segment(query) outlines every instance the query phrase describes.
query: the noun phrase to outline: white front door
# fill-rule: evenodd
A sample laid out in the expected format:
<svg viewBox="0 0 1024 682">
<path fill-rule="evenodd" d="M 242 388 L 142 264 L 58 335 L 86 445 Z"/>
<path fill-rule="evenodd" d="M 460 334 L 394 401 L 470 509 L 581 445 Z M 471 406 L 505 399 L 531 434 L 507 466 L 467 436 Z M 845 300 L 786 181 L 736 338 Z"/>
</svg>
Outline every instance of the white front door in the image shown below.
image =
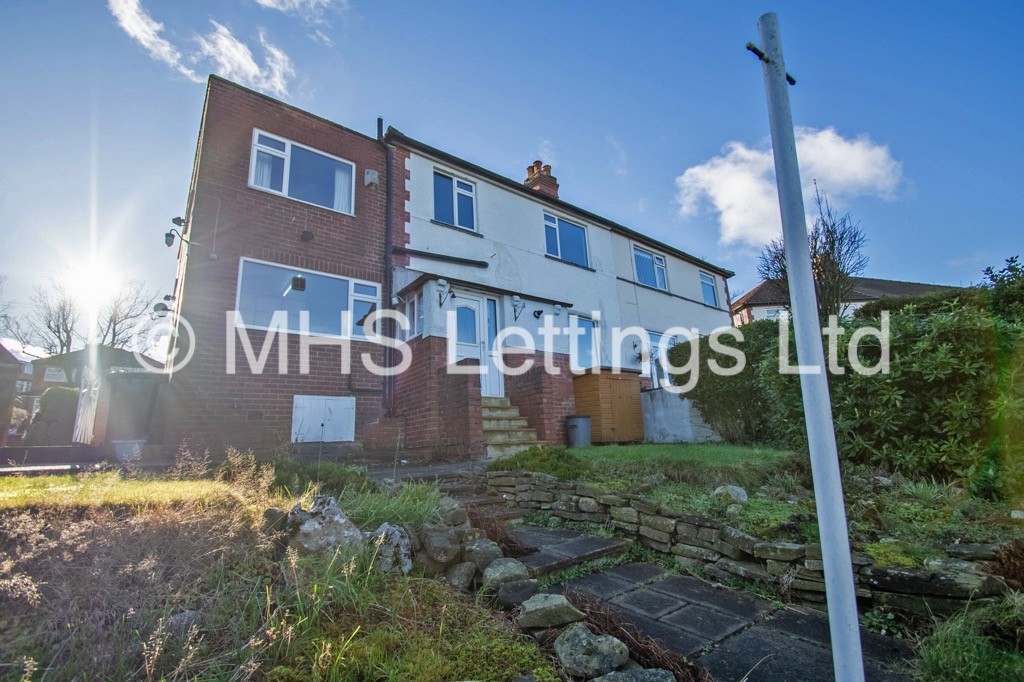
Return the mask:
<svg viewBox="0 0 1024 682">
<path fill-rule="evenodd" d="M 504 393 L 503 376 L 498 368 L 495 355 L 501 349 L 494 349 L 494 342 L 498 327 L 497 299 L 460 293 L 455 294 L 456 330 L 456 354 L 458 360 L 469 358 L 477 359 L 481 366 L 481 387 L 482 395 L 488 397 L 501 397 Z"/>
</svg>

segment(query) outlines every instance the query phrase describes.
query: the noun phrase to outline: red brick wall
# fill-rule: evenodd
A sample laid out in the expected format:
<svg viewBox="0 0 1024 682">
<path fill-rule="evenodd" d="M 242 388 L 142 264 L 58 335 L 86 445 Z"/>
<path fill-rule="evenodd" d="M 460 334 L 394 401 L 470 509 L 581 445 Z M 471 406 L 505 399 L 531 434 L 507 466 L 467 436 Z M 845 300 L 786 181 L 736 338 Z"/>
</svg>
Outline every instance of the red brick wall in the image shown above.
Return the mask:
<svg viewBox="0 0 1024 682">
<path fill-rule="evenodd" d="M 552 358 L 555 366 L 561 371 L 558 375 L 549 374 L 545 369 L 543 353 L 537 352 L 533 357 L 534 363 L 532 368 L 520 376 L 505 376 L 506 394 L 527 421 L 530 428 L 535 430 L 540 441 L 554 445 L 565 445 L 567 441 L 565 418 L 575 413 L 575 402 L 572 377 L 569 366 L 569 356 L 565 354 L 553 354 Z M 505 361 L 512 367 L 518 367 L 522 361 L 515 357 L 529 357 L 516 354 Z"/>
<path fill-rule="evenodd" d="M 386 159 L 383 148 L 373 139 L 214 77 L 209 82 L 188 213 L 188 238 L 197 243 L 181 252 L 176 306 L 195 331 L 195 354 L 188 366 L 172 374 L 165 446 L 175 446 L 183 440 L 218 451 L 224 444 L 265 449 L 289 439 L 293 395 L 356 396 L 356 440 L 381 414 L 382 379 L 364 370 L 358 356 L 368 351 L 376 363 L 383 364 L 382 348 L 365 342 L 353 342 L 352 374 L 341 374 L 341 348 L 332 345 L 311 348 L 309 375 L 299 374 L 299 338 L 288 336 L 289 365 L 287 376 L 276 373 L 277 348 L 272 349 L 269 366 L 259 377 L 249 371 L 242 346 L 234 334 L 238 373 L 226 375 L 226 311 L 234 309 L 240 257 L 244 256 L 332 274 L 384 283 L 386 184 Z M 354 217 L 247 187 L 254 126 L 356 163 Z M 381 181 L 375 186 L 364 185 L 364 170 L 377 170 Z M 254 349 L 263 343 L 264 332 L 249 330 Z M 313 232 L 314 240 L 306 242 L 299 238 L 304 229 Z M 188 344 L 181 342 L 180 354 L 185 354 Z"/>
</svg>

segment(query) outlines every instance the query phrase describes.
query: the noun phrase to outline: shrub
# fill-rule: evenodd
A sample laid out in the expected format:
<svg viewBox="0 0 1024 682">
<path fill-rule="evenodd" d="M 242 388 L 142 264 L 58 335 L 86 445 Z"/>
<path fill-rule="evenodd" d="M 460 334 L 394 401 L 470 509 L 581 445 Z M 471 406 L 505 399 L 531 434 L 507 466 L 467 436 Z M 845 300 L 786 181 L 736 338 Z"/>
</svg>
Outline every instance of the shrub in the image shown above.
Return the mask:
<svg viewBox="0 0 1024 682">
<path fill-rule="evenodd" d="M 764 387 L 755 374 L 763 359 L 774 347 L 778 333 L 778 322 L 762 320 L 744 326 L 741 331 L 743 339 L 740 343 L 724 335 L 721 339 L 724 345 L 739 349 L 746 355 L 746 364 L 741 372 L 733 376 L 720 376 L 711 372 L 704 366 L 694 387 L 685 397 L 691 398 L 704 419 L 729 443 L 765 443 L 770 423 L 770 408 Z M 668 354 L 669 363 L 677 367 L 685 367 L 690 360 L 691 344 L 682 343 L 673 347 Z M 712 357 L 708 336 L 699 340 L 698 352 L 701 360 Z M 678 385 L 684 385 L 689 379 L 688 375 L 677 375 L 672 380 Z"/>
<path fill-rule="evenodd" d="M 988 304 L 983 290 L 978 288 L 966 288 L 963 289 L 940 290 L 917 296 L 884 297 L 866 304 L 854 312 L 853 317 L 858 320 L 877 319 L 883 311 L 921 316 L 926 316 L 936 312 L 949 312 L 960 308 L 987 309 Z"/>
<path fill-rule="evenodd" d="M 587 472 L 588 468 L 584 462 L 565 447 L 533 446 L 512 456 L 494 461 L 488 467 L 488 471 L 507 471 L 522 470 L 549 474 L 561 480 L 572 480 L 580 477 Z"/>
<path fill-rule="evenodd" d="M 42 394 L 38 411 L 32 419 L 24 439 L 24 445 L 31 446 L 71 445 L 78 401 L 78 390 L 67 387 L 51 387 Z"/>
</svg>

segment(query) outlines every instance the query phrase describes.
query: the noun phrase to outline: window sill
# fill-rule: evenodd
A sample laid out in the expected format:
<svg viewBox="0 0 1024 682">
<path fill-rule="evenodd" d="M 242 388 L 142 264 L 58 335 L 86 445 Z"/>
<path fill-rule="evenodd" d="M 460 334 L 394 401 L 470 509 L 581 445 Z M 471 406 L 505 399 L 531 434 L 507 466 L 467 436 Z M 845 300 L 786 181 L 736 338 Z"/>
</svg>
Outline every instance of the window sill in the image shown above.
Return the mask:
<svg viewBox="0 0 1024 682">
<path fill-rule="evenodd" d="M 620 281 L 628 283 L 638 287 L 658 293 L 685 301 L 699 305 L 714 310 L 724 312 L 728 312 L 727 310 L 718 306 L 713 306 L 701 301 L 676 294 L 671 292 L 646 285 L 631 279 L 625 278 L 620 276 L 616 278 Z"/>
<path fill-rule="evenodd" d="M 633 283 L 640 287 L 653 291 L 670 295 L 673 295 L 671 291 L 666 288 L 664 289 L 636 281 Z"/>
<path fill-rule="evenodd" d="M 554 261 L 575 267 L 584 270 L 591 272 L 595 272 L 597 271 L 593 268 L 575 263 L 553 256 L 549 254 L 545 254 L 546 258 Z"/>
<path fill-rule="evenodd" d="M 483 235 L 474 230 L 432 219 L 430 221 L 432 224 L 444 227 L 473 236 L 482 238 Z"/>
</svg>

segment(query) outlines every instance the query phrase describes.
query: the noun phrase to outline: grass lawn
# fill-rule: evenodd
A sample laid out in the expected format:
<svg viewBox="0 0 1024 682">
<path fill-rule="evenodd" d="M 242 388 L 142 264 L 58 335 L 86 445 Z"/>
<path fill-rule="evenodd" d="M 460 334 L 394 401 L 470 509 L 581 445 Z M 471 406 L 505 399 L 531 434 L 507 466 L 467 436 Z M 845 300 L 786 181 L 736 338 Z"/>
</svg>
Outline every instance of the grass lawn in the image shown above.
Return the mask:
<svg viewBox="0 0 1024 682">
<path fill-rule="evenodd" d="M 718 443 L 673 443 L 671 444 L 640 444 L 593 446 L 573 450 L 574 454 L 584 460 L 596 463 L 609 462 L 626 462 L 633 463 L 644 460 L 655 460 L 674 463 L 688 463 L 711 467 L 716 466 L 754 466 L 769 465 L 792 455 L 788 451 L 766 448 L 740 446 Z"/>
<path fill-rule="evenodd" d="M 221 479 L 122 478 L 118 473 L 0 479 L 0 679 L 66 680 L 85 679 L 250 680 L 396 680 L 509 679 L 531 670 L 539 681 L 559 679 L 546 656 L 507 619 L 437 581 L 375 571 L 375 547 L 324 557 L 283 552 L 259 529 L 262 512 L 269 505 L 286 509 L 298 499 L 308 505 L 315 474 L 291 463 L 286 467 L 285 484 L 267 467 L 240 456 L 221 469 Z M 396 491 L 377 492 L 361 473 L 337 470 L 324 481 L 339 498 L 339 504 L 363 530 L 373 530 L 384 520 L 416 526 L 437 519 L 438 489 L 433 485 L 406 485 Z M 181 625 L 181 614 L 199 613 L 192 627 Z"/>
</svg>

